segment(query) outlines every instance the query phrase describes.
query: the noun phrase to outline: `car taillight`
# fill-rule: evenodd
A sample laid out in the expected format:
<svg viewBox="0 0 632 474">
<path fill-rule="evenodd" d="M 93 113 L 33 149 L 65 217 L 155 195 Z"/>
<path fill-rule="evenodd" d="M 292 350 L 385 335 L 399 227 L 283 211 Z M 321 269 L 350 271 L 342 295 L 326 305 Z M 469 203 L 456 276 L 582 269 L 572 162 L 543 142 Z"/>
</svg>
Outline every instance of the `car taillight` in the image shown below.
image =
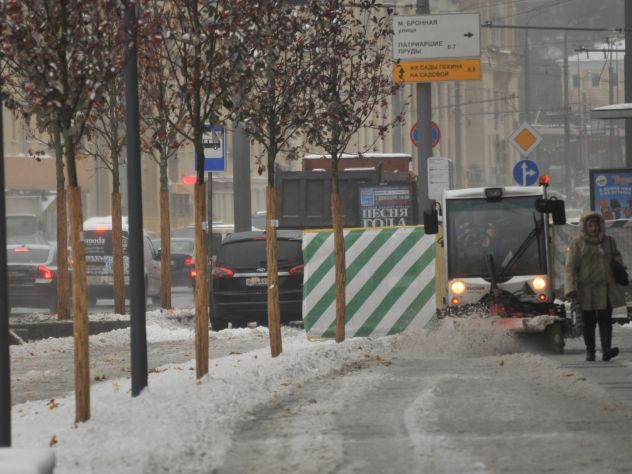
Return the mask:
<svg viewBox="0 0 632 474">
<path fill-rule="evenodd" d="M 195 278 L 197 275 L 197 270 L 194 268 L 193 267 L 190 271 L 190 276 L 191 278 Z"/>
<path fill-rule="evenodd" d="M 25 247 L 16 247 L 14 250 L 14 252 L 22 253 L 25 252 L 29 252 L 29 248 Z"/>
<path fill-rule="evenodd" d="M 189 257 L 184 259 L 184 265 L 187 266 L 192 266 L 193 264 L 193 258 Z"/>
<path fill-rule="evenodd" d="M 212 277 L 216 279 L 219 278 L 230 278 L 234 277 L 234 271 L 228 268 L 219 266 L 217 266 L 213 268 L 212 273 Z"/>
<path fill-rule="evenodd" d="M 53 270 L 52 270 L 47 267 L 43 265 L 39 265 L 38 268 L 39 274 L 39 278 L 43 279 L 50 280 L 54 278 L 54 274 Z"/>
<path fill-rule="evenodd" d="M 293 266 L 295 267 L 290 268 L 289 273 L 292 275 L 302 275 L 304 272 L 304 264 L 300 264 L 302 265 Z"/>
</svg>

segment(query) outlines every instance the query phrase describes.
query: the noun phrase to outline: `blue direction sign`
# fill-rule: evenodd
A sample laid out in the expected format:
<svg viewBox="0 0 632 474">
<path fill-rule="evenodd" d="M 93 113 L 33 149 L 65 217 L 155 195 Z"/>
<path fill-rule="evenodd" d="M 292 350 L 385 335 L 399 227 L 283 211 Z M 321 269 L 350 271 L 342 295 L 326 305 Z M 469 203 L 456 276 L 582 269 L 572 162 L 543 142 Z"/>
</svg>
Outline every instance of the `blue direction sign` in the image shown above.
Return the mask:
<svg viewBox="0 0 632 474">
<path fill-rule="evenodd" d="M 203 134 L 204 162 L 204 171 L 210 172 L 217 171 L 225 171 L 224 132 L 224 127 L 205 124 L 205 131 Z"/>
<path fill-rule="evenodd" d="M 529 186 L 535 184 L 538 179 L 539 175 L 539 170 L 537 164 L 533 161 L 524 159 L 520 161 L 514 166 L 513 171 L 513 175 L 516 182 L 520 185 L 525 186 Z"/>
</svg>

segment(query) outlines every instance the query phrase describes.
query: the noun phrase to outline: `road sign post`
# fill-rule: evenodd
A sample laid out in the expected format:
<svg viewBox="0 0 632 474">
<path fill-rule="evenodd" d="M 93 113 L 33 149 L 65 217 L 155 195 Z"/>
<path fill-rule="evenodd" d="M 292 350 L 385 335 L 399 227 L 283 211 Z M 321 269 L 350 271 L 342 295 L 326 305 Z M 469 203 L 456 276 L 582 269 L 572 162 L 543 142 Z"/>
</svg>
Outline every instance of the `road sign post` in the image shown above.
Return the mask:
<svg viewBox="0 0 632 474">
<path fill-rule="evenodd" d="M 395 16 L 393 20 L 393 60 L 412 61 L 421 59 L 480 58 L 480 16 L 477 12 L 470 14 L 454 14 Z"/>
<path fill-rule="evenodd" d="M 431 116 L 431 94 L 429 81 L 438 80 L 448 80 L 450 70 L 464 70 L 474 76 L 468 79 L 480 79 L 480 14 L 457 14 L 429 15 L 429 0 L 418 0 L 415 16 L 394 16 L 393 21 L 393 58 L 396 63 L 394 67 L 394 81 L 399 82 L 416 82 L 417 120 L 419 124 L 418 169 L 417 192 L 419 222 L 422 222 L 424 213 L 432 204 L 427 196 L 427 161 L 432 155 Z M 479 62 L 468 67 L 461 64 L 455 64 L 450 67 L 445 64 L 410 64 L 414 61 L 441 60 L 449 60 L 454 58 L 472 58 Z M 458 77 L 452 75 L 449 80 L 464 80 L 469 78 L 463 75 Z"/>
<path fill-rule="evenodd" d="M 431 127 L 432 149 L 440 142 L 441 134 L 439 126 L 433 121 L 431 121 Z M 411 141 L 415 147 L 419 147 L 419 129 L 416 122 L 411 128 L 410 137 Z"/>
<path fill-rule="evenodd" d="M 208 172 L 221 171 L 225 171 L 225 140 L 224 127 L 205 124 L 205 131 L 203 135 L 204 158 L 204 171 Z"/>
<path fill-rule="evenodd" d="M 525 158 L 537 147 L 542 140 L 542 135 L 531 125 L 525 122 L 513 132 L 509 139 L 510 144 Z"/>
<path fill-rule="evenodd" d="M 394 64 L 394 81 L 400 83 L 453 81 L 470 80 L 481 80 L 481 61 L 478 59 L 431 60 L 400 61 Z"/>
<path fill-rule="evenodd" d="M 513 173 L 514 178 L 517 183 L 522 186 L 530 186 L 536 183 L 538 179 L 539 175 L 539 169 L 537 165 L 534 161 L 528 160 L 521 160 L 514 166 Z"/>
</svg>

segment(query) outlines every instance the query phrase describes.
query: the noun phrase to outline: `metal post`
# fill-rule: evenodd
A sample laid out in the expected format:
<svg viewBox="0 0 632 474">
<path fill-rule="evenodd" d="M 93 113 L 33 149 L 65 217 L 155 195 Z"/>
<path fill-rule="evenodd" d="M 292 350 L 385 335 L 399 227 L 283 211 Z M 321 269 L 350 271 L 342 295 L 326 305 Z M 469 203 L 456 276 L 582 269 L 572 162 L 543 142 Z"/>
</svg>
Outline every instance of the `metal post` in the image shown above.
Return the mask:
<svg viewBox="0 0 632 474">
<path fill-rule="evenodd" d="M 213 254 L 212 237 L 212 233 L 213 211 L 212 207 L 213 199 L 213 172 L 207 172 L 206 183 L 206 219 L 207 223 L 206 230 L 207 254 L 209 256 Z"/>
<path fill-rule="evenodd" d="M 249 138 L 240 125 L 237 122 L 234 126 L 232 135 L 233 139 L 233 191 L 234 213 L 234 228 L 236 232 L 245 231 L 250 231 L 252 227 L 252 212 L 251 189 L 250 164 L 250 153 Z"/>
<path fill-rule="evenodd" d="M 524 122 L 531 123 L 530 98 L 529 69 L 529 30 L 525 28 L 525 39 L 524 62 L 524 73 L 523 77 L 524 83 L 523 87 L 524 89 Z M 528 19 L 527 22 L 528 25 Z"/>
<path fill-rule="evenodd" d="M 401 153 L 403 149 L 403 143 L 404 130 L 401 122 L 398 122 L 393 128 L 391 137 L 391 141 L 392 151 L 395 153 Z M 400 89 L 392 96 L 391 101 L 392 112 L 394 116 L 402 113 L 402 103 L 403 105 L 402 96 L 402 90 Z"/>
<path fill-rule="evenodd" d="M 570 127 L 569 92 L 568 55 L 568 36 L 566 31 L 564 34 L 564 50 L 563 73 L 563 78 L 564 82 L 563 87 L 564 123 L 564 172 L 565 194 L 570 197 L 573 189 L 571 185 L 572 165 L 570 155 Z"/>
<path fill-rule="evenodd" d="M 460 84 L 458 81 L 454 83 L 454 99 L 455 107 L 454 105 L 455 114 L 454 118 L 455 124 L 455 153 L 454 160 L 457 165 L 453 168 L 459 170 L 458 177 L 456 181 L 459 187 L 463 186 L 465 182 L 465 177 L 464 175 L 466 171 L 465 164 L 463 161 L 462 150 L 462 125 L 461 116 L 462 112 L 461 103 L 461 91 Z"/>
<path fill-rule="evenodd" d="M 128 35 L 131 35 L 131 41 L 126 42 L 126 48 L 127 60 L 124 72 L 127 113 L 126 121 L 127 133 L 128 207 L 129 229 L 128 251 L 129 256 L 130 306 L 131 332 L 131 363 L 132 397 L 138 396 L 148 382 L 146 326 L 145 316 L 146 310 L 146 299 L 144 275 L 144 257 L 141 168 L 140 163 L 140 141 L 138 87 L 137 52 L 135 40 L 136 2 L 126 1 L 125 26 Z"/>
<path fill-rule="evenodd" d="M 632 103 L 632 53 L 628 54 L 632 45 L 632 3 L 629 1 L 624 1 L 624 8 L 625 42 L 625 47 L 626 51 L 624 55 L 624 97 L 626 103 Z M 632 168 L 632 119 L 625 119 L 625 144 L 626 152 L 625 164 L 627 168 Z"/>
<path fill-rule="evenodd" d="M 0 447 L 11 447 L 11 391 L 9 337 L 8 280 L 7 274 L 6 233 L 5 179 L 4 170 L 3 135 L 3 119 L 2 94 L 0 91 Z"/>
<path fill-rule="evenodd" d="M 428 196 L 428 180 L 427 159 L 432 156 L 431 105 L 431 83 L 419 83 L 416 85 L 417 101 L 417 124 L 419 137 L 417 163 L 418 167 L 417 186 L 418 223 L 423 223 L 423 217 L 424 211 L 430 211 L 432 203 Z M 417 0 L 417 14 L 430 14 L 429 0 Z"/>
<path fill-rule="evenodd" d="M 206 243 L 207 257 L 212 259 L 212 255 L 216 255 L 219 249 L 215 248 L 213 240 L 213 193 L 213 172 L 207 172 L 206 189 L 206 212 L 207 216 Z M 208 317 L 208 312 L 212 311 L 214 295 L 211 276 L 211 272 L 207 272 L 207 278 L 206 276 L 208 298 L 207 305 L 207 319 Z M 225 142 L 225 135 L 224 137 L 224 144 Z"/>
</svg>

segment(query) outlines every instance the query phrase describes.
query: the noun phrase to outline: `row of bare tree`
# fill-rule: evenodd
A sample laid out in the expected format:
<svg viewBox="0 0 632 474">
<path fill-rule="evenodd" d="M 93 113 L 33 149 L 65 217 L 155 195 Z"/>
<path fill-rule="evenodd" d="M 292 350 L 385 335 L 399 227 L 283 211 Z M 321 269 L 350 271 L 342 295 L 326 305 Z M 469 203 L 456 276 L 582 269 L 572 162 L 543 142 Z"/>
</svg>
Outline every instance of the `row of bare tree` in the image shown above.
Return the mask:
<svg viewBox="0 0 632 474">
<path fill-rule="evenodd" d="M 49 136 L 57 161 L 59 287 L 58 317 L 69 318 L 67 278 L 67 205 L 70 212 L 70 242 L 74 262 L 72 274 L 72 312 L 75 328 L 75 345 L 87 345 L 87 289 L 82 231 L 81 195 L 75 165 L 77 160 L 91 155 L 111 172 L 115 273 L 115 312 L 124 313 L 123 258 L 121 231 L 120 154 L 125 142 L 122 70 L 126 62 L 125 45 L 134 44 L 138 51 L 143 153 L 156 161 L 160 169 L 162 273 L 161 306 L 171 308 L 170 233 L 167 167 L 185 141 L 193 144 L 196 158 L 197 181 L 195 185 L 195 262 L 208 262 L 204 223 L 206 212 L 203 137 L 206 124 L 239 123 L 264 152 L 255 158 L 259 173 L 268 172 L 267 207 L 268 309 L 271 355 L 282 353 L 276 257 L 276 198 L 274 186 L 275 160 L 282 155 L 293 159 L 311 145 L 331 155 L 333 168 L 331 204 L 336 256 L 336 341 L 344 341 L 345 281 L 344 241 L 338 180 L 338 159 L 361 127 L 373 127 L 382 138 L 390 126 L 385 112 L 388 97 L 395 92 L 390 57 L 390 10 L 380 6 L 373 0 L 354 2 L 339 0 L 307 0 L 303 2 L 272 0 L 6 0 L 2 3 L 0 27 L 1 74 L 5 103 L 31 125 Z M 207 265 L 198 265 L 195 292 L 197 378 L 208 373 L 209 300 Z M 131 4 L 137 8 L 138 20 L 132 32 L 124 30 L 123 11 Z M 84 409 L 77 408 L 77 422 L 89 419 L 89 375 L 87 388 L 76 386 L 76 391 L 84 393 Z M 87 352 L 75 362 L 88 367 Z"/>
</svg>

